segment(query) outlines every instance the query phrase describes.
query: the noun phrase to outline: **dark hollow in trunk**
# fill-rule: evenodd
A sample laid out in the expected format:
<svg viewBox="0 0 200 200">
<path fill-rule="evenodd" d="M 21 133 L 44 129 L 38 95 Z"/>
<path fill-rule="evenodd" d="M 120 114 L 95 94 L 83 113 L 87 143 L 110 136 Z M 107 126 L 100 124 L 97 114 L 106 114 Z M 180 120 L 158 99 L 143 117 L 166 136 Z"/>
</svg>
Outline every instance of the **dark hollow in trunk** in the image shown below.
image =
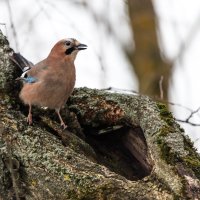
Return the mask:
<svg viewBox="0 0 200 200">
<path fill-rule="evenodd" d="M 112 171 L 130 180 L 136 180 L 141 179 L 151 174 L 152 169 L 152 165 L 150 159 L 148 155 L 148 151 L 147 146 L 144 135 L 140 127 L 134 129 L 127 127 L 123 127 L 117 130 L 110 132 L 109 131 L 102 134 L 99 134 L 100 131 L 96 129 L 91 130 L 91 128 L 87 127 L 85 129 L 86 138 L 86 142 L 91 146 L 92 146 L 97 156 L 97 162 L 102 165 L 106 166 L 108 168 Z"/>
</svg>

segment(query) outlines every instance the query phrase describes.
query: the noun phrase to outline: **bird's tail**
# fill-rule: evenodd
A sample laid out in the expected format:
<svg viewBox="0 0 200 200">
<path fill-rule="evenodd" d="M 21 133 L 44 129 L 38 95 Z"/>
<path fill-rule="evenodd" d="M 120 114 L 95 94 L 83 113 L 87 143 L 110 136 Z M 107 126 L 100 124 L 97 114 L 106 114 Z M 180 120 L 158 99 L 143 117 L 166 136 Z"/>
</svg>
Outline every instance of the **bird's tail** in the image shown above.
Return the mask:
<svg viewBox="0 0 200 200">
<path fill-rule="evenodd" d="M 13 53 L 10 57 L 11 61 L 15 63 L 22 71 L 23 72 L 25 72 L 34 66 L 32 62 L 29 61 L 25 58 L 19 53 Z"/>
</svg>

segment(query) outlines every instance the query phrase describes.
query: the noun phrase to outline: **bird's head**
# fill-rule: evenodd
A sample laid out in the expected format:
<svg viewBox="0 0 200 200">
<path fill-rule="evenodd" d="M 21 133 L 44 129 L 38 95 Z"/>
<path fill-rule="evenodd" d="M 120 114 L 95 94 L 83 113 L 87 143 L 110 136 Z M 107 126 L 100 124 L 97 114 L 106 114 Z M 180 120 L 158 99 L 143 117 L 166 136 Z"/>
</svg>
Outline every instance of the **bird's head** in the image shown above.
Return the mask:
<svg viewBox="0 0 200 200">
<path fill-rule="evenodd" d="M 75 60 L 77 54 L 80 50 L 84 50 L 87 49 L 87 45 L 83 44 L 82 44 L 78 41 L 77 40 L 72 38 L 67 38 L 69 39 L 65 39 L 61 40 L 55 44 L 50 53 L 50 56 L 63 56 L 73 61 Z"/>
</svg>

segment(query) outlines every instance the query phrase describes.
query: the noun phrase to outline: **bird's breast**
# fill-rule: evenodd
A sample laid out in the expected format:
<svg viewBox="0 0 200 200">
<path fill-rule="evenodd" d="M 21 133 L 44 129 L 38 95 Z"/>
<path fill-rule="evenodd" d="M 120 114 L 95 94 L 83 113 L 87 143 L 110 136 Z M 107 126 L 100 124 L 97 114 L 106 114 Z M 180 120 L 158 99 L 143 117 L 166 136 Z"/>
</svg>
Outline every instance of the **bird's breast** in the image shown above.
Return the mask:
<svg viewBox="0 0 200 200">
<path fill-rule="evenodd" d="M 59 80 L 62 80 L 63 86 L 65 89 L 65 93 L 67 93 L 67 94 L 72 92 L 75 84 L 76 77 L 76 73 L 74 65 L 69 67 L 68 65 L 68 68 L 65 68 L 60 71 Z"/>
</svg>

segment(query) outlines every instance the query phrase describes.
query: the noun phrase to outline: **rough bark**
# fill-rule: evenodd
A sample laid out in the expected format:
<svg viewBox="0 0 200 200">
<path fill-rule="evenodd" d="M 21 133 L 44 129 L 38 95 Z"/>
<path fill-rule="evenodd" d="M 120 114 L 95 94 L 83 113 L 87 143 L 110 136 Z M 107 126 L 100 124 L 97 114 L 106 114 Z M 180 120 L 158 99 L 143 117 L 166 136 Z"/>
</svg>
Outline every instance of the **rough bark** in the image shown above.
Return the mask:
<svg viewBox="0 0 200 200">
<path fill-rule="evenodd" d="M 29 127 L 26 123 L 26 108 L 18 101 L 19 83 L 14 81 L 18 74 L 18 68 L 9 62 L 9 55 L 12 51 L 5 37 L 0 33 L 0 159 L 0 199 L 7 199 L 56 199 L 155 199 L 200 199 L 200 158 L 189 139 L 184 135 L 183 131 L 175 121 L 172 115 L 166 109 L 164 105 L 153 101 L 148 96 L 122 94 L 101 90 L 94 90 L 86 88 L 80 88 L 75 90 L 68 103 L 69 111 L 67 111 L 68 130 L 62 131 L 53 112 L 42 109 L 33 110 L 34 125 Z"/>
</svg>

